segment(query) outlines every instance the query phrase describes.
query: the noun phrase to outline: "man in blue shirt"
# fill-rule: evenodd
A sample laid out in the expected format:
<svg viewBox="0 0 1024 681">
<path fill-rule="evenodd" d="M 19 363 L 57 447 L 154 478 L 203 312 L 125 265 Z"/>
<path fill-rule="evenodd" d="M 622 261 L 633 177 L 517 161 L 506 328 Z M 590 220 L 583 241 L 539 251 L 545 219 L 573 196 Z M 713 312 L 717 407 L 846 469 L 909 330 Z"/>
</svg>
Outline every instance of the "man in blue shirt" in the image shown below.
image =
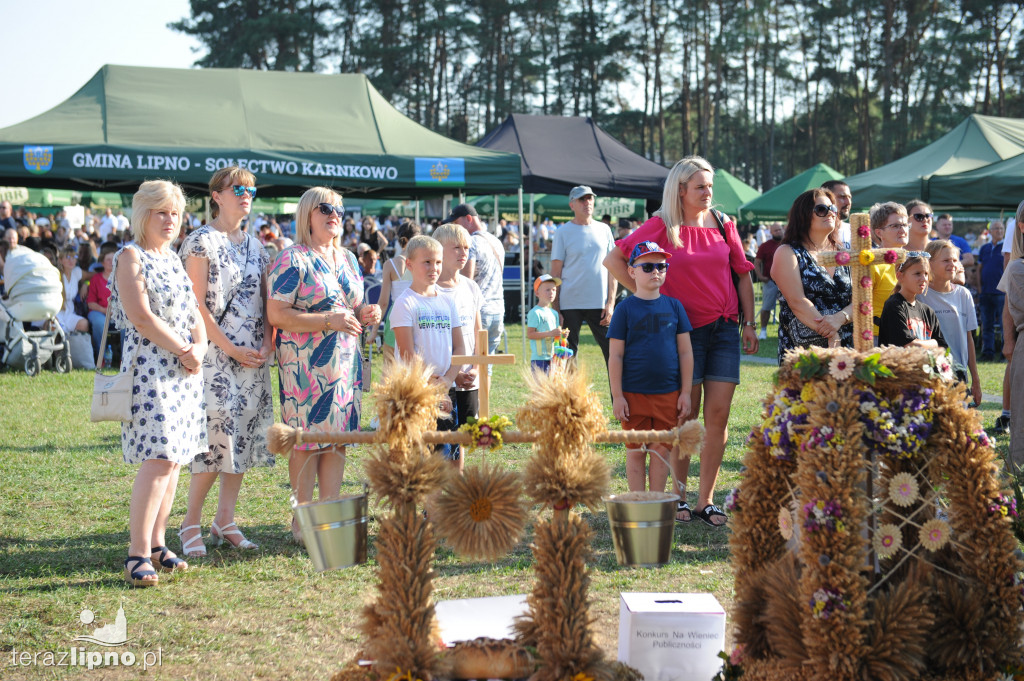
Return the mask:
<svg viewBox="0 0 1024 681">
<path fill-rule="evenodd" d="M 1003 273 L 1003 240 L 1005 231 L 1003 223 L 997 220 L 991 223 L 989 230 L 991 237 L 991 242 L 983 245 L 979 253 L 980 271 L 980 289 L 979 304 L 982 332 L 982 344 L 981 361 L 993 361 L 994 355 L 995 328 L 1001 328 L 1001 318 L 1004 302 L 1004 294 L 996 288 Z"/>
</svg>

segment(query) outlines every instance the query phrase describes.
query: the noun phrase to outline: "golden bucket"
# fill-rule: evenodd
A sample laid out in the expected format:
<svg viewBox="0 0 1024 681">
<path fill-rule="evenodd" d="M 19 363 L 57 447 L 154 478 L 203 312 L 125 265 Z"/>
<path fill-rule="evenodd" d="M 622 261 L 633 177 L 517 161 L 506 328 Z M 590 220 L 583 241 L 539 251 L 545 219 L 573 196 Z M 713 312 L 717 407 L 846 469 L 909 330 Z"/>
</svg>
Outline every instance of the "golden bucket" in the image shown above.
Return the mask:
<svg viewBox="0 0 1024 681">
<path fill-rule="evenodd" d="M 655 566 L 667 563 L 671 552 L 676 506 L 680 498 L 677 494 L 652 492 L 608 496 L 604 499 L 606 506 L 616 556 L 619 565 L 638 566 Z"/>
<path fill-rule="evenodd" d="M 337 499 L 301 504 L 292 496 L 291 503 L 307 551 L 316 570 L 321 572 L 365 563 L 367 559 L 367 518 L 368 501 L 365 489 L 363 493 L 346 495 Z"/>
</svg>

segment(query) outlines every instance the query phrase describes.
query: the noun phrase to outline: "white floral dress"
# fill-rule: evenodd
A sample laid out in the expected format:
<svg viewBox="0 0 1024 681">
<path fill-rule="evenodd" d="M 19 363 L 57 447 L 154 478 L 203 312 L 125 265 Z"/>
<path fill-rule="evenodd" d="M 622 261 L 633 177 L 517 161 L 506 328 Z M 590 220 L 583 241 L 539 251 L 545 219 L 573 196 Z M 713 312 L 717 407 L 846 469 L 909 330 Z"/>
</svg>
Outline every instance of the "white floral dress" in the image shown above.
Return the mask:
<svg viewBox="0 0 1024 681">
<path fill-rule="evenodd" d="M 111 294 L 109 306 L 112 326 L 125 330 L 121 372 L 133 371 L 132 421 L 122 423 L 122 447 L 125 462 L 131 464 L 157 459 L 182 464 L 191 462 L 196 455 L 208 449 L 202 374 L 191 375 L 181 365 L 176 356 L 142 337 L 127 318 L 122 307 L 116 276 L 112 276 L 109 283 Z M 151 311 L 187 341 L 192 342 L 191 331 L 199 321 L 199 311 L 190 281 L 184 271 L 179 258 L 172 253 L 163 256 L 151 255 L 132 243 L 115 253 L 114 270 L 122 253 L 130 247 L 138 252 L 145 289 Z"/>
<path fill-rule="evenodd" d="M 241 474 L 254 467 L 275 465 L 275 460 L 267 447 L 266 434 L 273 421 L 270 372 L 267 363 L 257 369 L 244 367 L 211 342 L 203 363 L 209 446 L 209 452 L 200 453 L 191 464 L 191 473 L 218 472 Z M 257 239 L 246 233 L 241 244 L 236 245 L 223 233 L 208 225 L 195 231 L 186 238 L 179 251 L 183 264 L 191 257 L 205 258 L 210 264 L 205 303 L 226 336 L 237 345 L 258 350 L 264 342 L 264 302 L 260 294 L 260 281 L 269 264 L 269 257 Z"/>
</svg>

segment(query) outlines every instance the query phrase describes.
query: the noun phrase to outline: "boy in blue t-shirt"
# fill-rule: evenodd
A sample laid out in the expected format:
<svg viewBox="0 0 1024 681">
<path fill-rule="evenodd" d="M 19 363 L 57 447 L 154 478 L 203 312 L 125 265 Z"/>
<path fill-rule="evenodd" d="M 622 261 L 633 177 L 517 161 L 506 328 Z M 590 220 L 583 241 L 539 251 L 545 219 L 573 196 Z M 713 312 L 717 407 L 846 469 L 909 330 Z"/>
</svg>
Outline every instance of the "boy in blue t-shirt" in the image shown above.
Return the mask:
<svg viewBox="0 0 1024 681">
<path fill-rule="evenodd" d="M 538 303 L 529 311 L 527 319 L 527 337 L 530 341 L 531 355 L 531 365 L 533 369 L 548 373 L 553 353 L 553 339 L 559 339 L 569 332 L 560 328 L 558 312 L 553 309 L 552 305 L 557 293 L 557 287 L 561 285 L 561 280 L 549 274 L 543 274 L 536 278 L 533 286 Z"/>
<path fill-rule="evenodd" d="M 661 295 L 659 290 L 665 281 L 670 255 L 653 242 L 645 241 L 635 245 L 628 262 L 628 274 L 636 282 L 636 293 L 622 301 L 614 310 L 607 336 L 610 340 L 609 375 L 612 391 L 614 414 L 626 430 L 671 429 L 682 423 L 690 411 L 693 368 L 693 359 L 689 334 L 692 329 L 682 305 L 674 298 Z M 669 471 L 670 447 L 663 443 L 646 445 L 660 456 L 652 455 L 648 475 L 645 449 L 640 443 L 627 443 L 626 464 L 627 480 L 630 491 L 644 491 L 649 476 L 649 491 L 664 491 Z"/>
</svg>

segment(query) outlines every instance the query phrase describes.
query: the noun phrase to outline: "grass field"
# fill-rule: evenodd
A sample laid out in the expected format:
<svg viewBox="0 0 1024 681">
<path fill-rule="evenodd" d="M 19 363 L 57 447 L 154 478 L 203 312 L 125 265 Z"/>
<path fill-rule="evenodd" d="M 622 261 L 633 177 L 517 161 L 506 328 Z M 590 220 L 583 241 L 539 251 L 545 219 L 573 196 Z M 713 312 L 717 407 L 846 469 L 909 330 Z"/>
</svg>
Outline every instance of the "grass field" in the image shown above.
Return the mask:
<svg viewBox="0 0 1024 681">
<path fill-rule="evenodd" d="M 122 464 L 118 425 L 91 423 L 87 417 L 93 375 L 78 370 L 70 375 L 44 373 L 34 379 L 10 370 L 0 376 L 0 679 L 66 678 L 119 679 L 139 677 L 145 654 L 159 655 L 159 665 L 148 669 L 146 679 L 325 679 L 359 650 L 359 610 L 373 598 L 376 519 L 370 523 L 370 562 L 363 566 L 321 574 L 314 572 L 303 550 L 287 540 L 289 519 L 287 461 L 247 474 L 238 507 L 237 522 L 261 548 L 253 552 L 216 549 L 187 572 L 152 589 L 131 589 L 122 581 L 121 568 L 128 544 L 127 515 L 129 492 L 136 469 Z M 734 581 L 728 559 L 728 529 L 712 530 L 698 522 L 677 526 L 671 564 L 655 569 L 621 568 L 616 563 L 605 513 L 585 514 L 597 533 L 592 589 L 598 641 L 612 658 L 616 651 L 620 591 L 712 592 L 728 608 Z M 444 546 L 436 552 L 436 600 L 528 592 L 532 578 L 529 536 L 504 560 L 490 564 L 463 561 Z M 718 503 L 738 483 L 745 439 L 758 418 L 775 368 L 745 361 L 731 416 L 729 442 L 715 497 Z M 137 664 L 89 671 L 83 666 L 45 667 L 46 652 L 61 653 L 82 645 L 71 640 L 112 622 L 119 606 L 124 607 L 130 642 L 116 650 L 133 652 Z M 512 416 L 527 397 L 519 373 L 523 358 L 514 367 L 496 367 L 492 412 Z M 605 374 L 599 350 L 585 332 L 581 359 L 593 369 L 594 387 L 611 418 Z M 621 446 L 599 446 L 613 469 L 612 491 L 625 491 L 624 452 Z M 530 453 L 525 446 L 510 446 L 488 457 L 519 470 Z M 355 490 L 367 449 L 351 451 L 346 485 Z M 1003 365 L 985 365 L 983 380 L 986 393 L 1000 392 Z M 171 518 L 175 531 L 184 513 L 188 475 L 183 473 Z M 521 354 L 521 329 L 511 327 L 508 351 Z M 203 517 L 207 538 L 216 498 L 211 494 Z M 985 425 L 991 425 L 1000 405 L 984 403 Z M 760 355 L 774 358 L 775 342 L 764 343 Z M 37 654 L 35 665 L 21 663 L 20 653 Z M 86 626 L 81 615 L 88 608 L 96 619 Z M 167 541 L 177 551 L 180 542 L 169 530 Z M 364 422 L 373 411 L 369 402 L 364 410 Z M 691 472 L 695 490 L 697 461 Z M 371 505 L 371 516 L 382 511 Z"/>
</svg>

